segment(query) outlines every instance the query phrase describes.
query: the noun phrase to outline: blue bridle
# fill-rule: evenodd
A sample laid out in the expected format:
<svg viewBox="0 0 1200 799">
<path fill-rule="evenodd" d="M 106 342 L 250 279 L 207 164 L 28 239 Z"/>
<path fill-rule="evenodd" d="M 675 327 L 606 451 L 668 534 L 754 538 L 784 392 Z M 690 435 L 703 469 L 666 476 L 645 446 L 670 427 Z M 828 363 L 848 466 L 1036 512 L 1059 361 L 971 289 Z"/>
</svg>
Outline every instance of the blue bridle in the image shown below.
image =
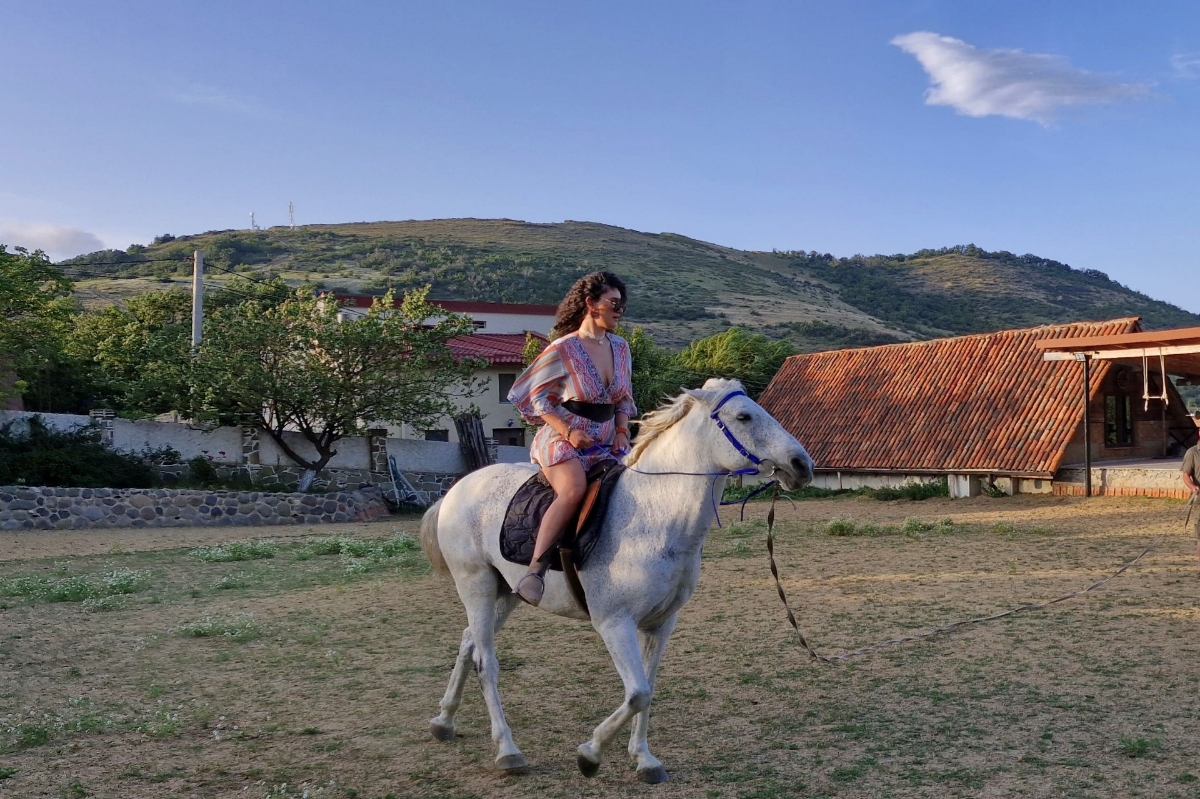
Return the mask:
<svg viewBox="0 0 1200 799">
<path fill-rule="evenodd" d="M 773 487 L 778 481 L 772 480 L 755 489 L 743 499 L 718 502 L 715 493 L 715 480 L 720 477 L 756 475 L 761 473 L 760 466 L 763 462 L 740 442 L 719 417 L 719 412 L 728 401 L 738 396 L 748 396 L 743 390 L 735 390 L 725 395 L 716 405 L 709 416 L 733 447 L 755 466 L 729 471 L 706 473 L 676 472 L 645 472 L 631 466 L 626 468 L 637 473 L 647 475 L 680 475 L 713 477 L 710 493 L 712 500 L 717 527 L 723 527 L 717 510 L 718 506 L 741 504 L 743 518 L 746 503 L 755 496 Z M 585 452 L 602 451 L 619 460 L 608 448 L 599 444 L 595 444 Z"/>
<path fill-rule="evenodd" d="M 719 411 L 731 399 L 738 396 L 748 396 L 743 390 L 735 390 L 724 396 L 717 404 L 709 415 L 719 429 L 739 453 L 757 467 L 761 464 L 761 460 L 747 449 L 736 437 L 719 417 Z M 752 473 L 758 473 L 758 469 L 755 469 Z"/>
</svg>

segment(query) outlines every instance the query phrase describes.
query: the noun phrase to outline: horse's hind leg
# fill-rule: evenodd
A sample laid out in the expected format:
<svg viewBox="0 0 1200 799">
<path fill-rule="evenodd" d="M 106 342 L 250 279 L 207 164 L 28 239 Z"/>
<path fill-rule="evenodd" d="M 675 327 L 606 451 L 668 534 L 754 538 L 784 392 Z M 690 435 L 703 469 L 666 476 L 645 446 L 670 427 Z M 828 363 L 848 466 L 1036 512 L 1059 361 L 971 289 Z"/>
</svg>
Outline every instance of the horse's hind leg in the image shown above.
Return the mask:
<svg viewBox="0 0 1200 799">
<path fill-rule="evenodd" d="M 669 777 L 661 762 L 651 754 L 648 745 L 648 734 L 650 707 L 648 706 L 634 718 L 628 749 L 631 756 L 635 758 L 638 777 L 644 782 L 657 783 L 666 781 Z M 655 686 L 657 671 L 668 640 L 676 623 L 676 616 L 672 616 L 669 620 L 655 630 L 639 630 L 638 634 L 643 664 L 652 694 Z"/>
<path fill-rule="evenodd" d="M 510 594 L 500 575 L 490 567 L 461 577 L 456 575 L 456 586 L 468 616 L 470 636 L 474 646 L 473 659 L 491 721 L 491 736 L 497 748 L 496 766 L 511 773 L 527 769 L 527 761 L 512 739 L 511 729 L 506 721 L 498 690 L 499 666 L 495 648 L 495 632 L 515 604 L 515 598 Z"/>
<path fill-rule="evenodd" d="M 434 738 L 441 741 L 449 741 L 455 739 L 454 718 L 461 703 L 465 685 L 474 655 L 474 643 L 469 626 L 463 632 L 459 652 L 445 693 L 440 703 L 440 714 L 431 721 L 431 732 Z M 497 599 L 495 610 L 496 616 L 494 628 L 497 632 L 501 629 L 518 602 L 515 595 L 506 592 Z"/>
</svg>

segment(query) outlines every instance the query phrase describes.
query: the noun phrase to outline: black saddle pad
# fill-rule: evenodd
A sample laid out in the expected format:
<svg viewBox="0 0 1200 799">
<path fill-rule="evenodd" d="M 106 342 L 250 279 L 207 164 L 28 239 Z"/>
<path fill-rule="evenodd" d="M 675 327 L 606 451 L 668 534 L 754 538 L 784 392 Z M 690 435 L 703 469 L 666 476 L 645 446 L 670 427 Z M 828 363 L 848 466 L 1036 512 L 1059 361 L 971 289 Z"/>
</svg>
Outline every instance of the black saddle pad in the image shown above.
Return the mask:
<svg viewBox="0 0 1200 799">
<path fill-rule="evenodd" d="M 541 519 L 556 495 L 540 471 L 518 489 L 508 506 L 500 536 L 500 546 L 503 557 L 510 562 L 527 565 L 531 562 Z M 558 545 L 571 547 L 576 568 L 581 568 L 597 542 L 611 496 L 621 474 L 627 468 L 614 460 L 605 460 L 593 467 L 587 474 L 588 484 L 600 480 L 599 492 L 590 514 L 577 534 L 578 520 L 573 517 Z M 562 571 L 562 564 L 557 545 L 548 554 L 549 568 Z"/>
</svg>

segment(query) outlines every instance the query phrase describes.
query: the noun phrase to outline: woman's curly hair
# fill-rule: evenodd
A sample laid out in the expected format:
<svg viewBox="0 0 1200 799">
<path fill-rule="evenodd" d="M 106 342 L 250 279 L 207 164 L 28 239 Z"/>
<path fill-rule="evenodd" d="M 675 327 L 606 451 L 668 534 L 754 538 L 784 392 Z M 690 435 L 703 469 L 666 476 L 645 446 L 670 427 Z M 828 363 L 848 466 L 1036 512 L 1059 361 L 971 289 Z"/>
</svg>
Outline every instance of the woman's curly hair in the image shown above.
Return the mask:
<svg viewBox="0 0 1200 799">
<path fill-rule="evenodd" d="M 596 301 L 607 291 L 614 289 L 619 291 L 623 302 L 627 302 L 627 291 L 625 283 L 616 275 L 607 271 L 598 271 L 586 275 L 575 282 L 558 307 L 555 325 L 550 338 L 554 339 L 572 333 L 579 329 L 587 313 L 586 298 Z"/>
</svg>

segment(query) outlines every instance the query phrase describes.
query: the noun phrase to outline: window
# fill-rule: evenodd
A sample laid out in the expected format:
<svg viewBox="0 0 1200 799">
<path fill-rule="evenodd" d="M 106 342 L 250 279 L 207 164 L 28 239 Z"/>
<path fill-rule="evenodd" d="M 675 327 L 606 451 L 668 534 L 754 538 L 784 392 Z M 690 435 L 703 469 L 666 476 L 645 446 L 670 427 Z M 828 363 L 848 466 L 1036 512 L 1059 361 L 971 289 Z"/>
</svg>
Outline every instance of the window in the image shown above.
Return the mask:
<svg viewBox="0 0 1200 799">
<path fill-rule="evenodd" d="M 426 441 L 432 441 L 449 442 L 449 433 L 447 429 L 424 430 L 424 437 Z"/>
<path fill-rule="evenodd" d="M 1133 424 L 1133 404 L 1131 395 L 1106 395 L 1105 400 L 1105 445 L 1109 447 L 1127 447 L 1134 445 Z"/>
<path fill-rule="evenodd" d="M 513 386 L 517 376 L 515 373 L 502 373 L 498 375 L 499 381 L 499 402 L 503 404 L 511 404 L 507 397 Z"/>
<path fill-rule="evenodd" d="M 525 446 L 525 432 L 523 428 L 494 428 L 492 437 L 496 440 L 498 444 L 508 446 Z"/>
</svg>

